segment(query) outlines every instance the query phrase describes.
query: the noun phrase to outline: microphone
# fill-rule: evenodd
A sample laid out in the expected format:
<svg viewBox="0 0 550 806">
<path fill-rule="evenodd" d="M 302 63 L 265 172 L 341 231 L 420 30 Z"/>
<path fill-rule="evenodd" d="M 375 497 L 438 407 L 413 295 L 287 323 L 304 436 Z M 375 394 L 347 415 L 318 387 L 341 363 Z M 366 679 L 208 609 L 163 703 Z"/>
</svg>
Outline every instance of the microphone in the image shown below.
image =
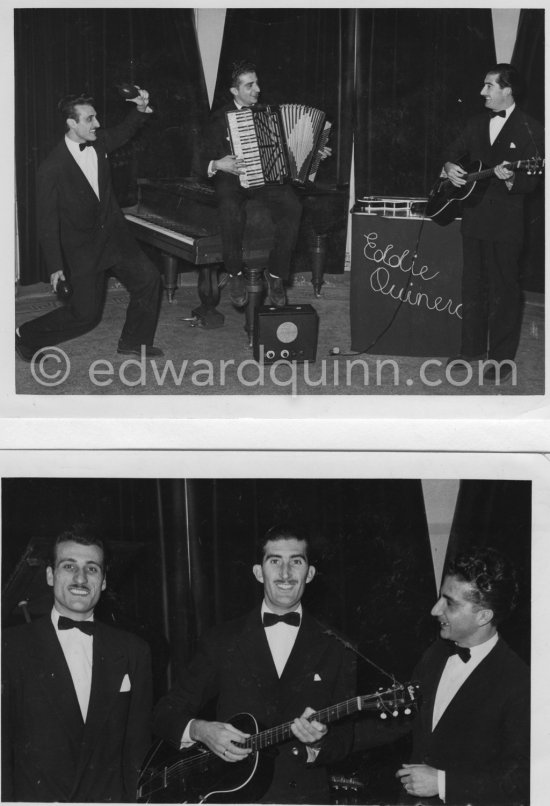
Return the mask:
<svg viewBox="0 0 550 806">
<path fill-rule="evenodd" d="M 378 665 L 363 654 L 351 643 L 329 628 L 325 628 L 323 632 L 338 641 L 345 647 L 386 676 L 392 681 L 392 689 L 400 690 L 408 692 L 411 704 L 416 698 L 418 688 L 418 684 L 409 684 L 405 685 L 401 683 L 391 674 L 387 672 Z M 399 712 L 397 704 L 394 704 L 394 708 L 392 712 L 386 706 L 380 714 L 380 718 L 385 721 L 390 713 L 395 718 Z M 413 712 L 410 703 L 404 710 L 405 715 L 409 715 Z"/>
<path fill-rule="evenodd" d="M 375 668 L 384 675 L 392 680 L 393 685 L 401 686 L 402 684 L 397 681 L 394 675 L 387 672 L 378 665 L 363 654 L 350 642 L 340 636 L 340 635 L 329 628 L 326 628 L 323 632 L 339 641 L 341 644 L 354 653 L 363 660 Z"/>
<path fill-rule="evenodd" d="M 540 153 L 530 126 L 528 121 L 524 116 L 523 122 L 528 132 L 531 141 L 534 147 L 535 151 L 535 159 L 540 161 Z"/>
</svg>

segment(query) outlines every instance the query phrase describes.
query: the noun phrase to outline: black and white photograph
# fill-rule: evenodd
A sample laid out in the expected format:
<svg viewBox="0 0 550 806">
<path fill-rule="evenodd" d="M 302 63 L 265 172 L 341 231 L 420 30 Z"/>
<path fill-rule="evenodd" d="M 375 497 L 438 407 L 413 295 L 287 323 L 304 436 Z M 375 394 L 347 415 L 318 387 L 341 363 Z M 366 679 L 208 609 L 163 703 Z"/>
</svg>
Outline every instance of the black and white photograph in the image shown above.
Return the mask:
<svg viewBox="0 0 550 806">
<path fill-rule="evenodd" d="M 447 455 L 355 456 L 335 454 L 256 455 L 256 474 L 245 476 L 243 458 L 219 453 L 212 458 L 146 454 L 147 470 L 129 455 L 112 457 L 107 476 L 105 456 L 62 452 L 54 469 L 47 451 L 42 457 L 7 457 L 2 475 L 3 801 L 256 802 L 261 803 L 540 805 L 540 772 L 548 755 L 539 742 L 548 702 L 541 666 L 547 645 L 545 590 L 540 588 L 548 526 L 548 466 L 542 457 L 484 457 Z"/>
<path fill-rule="evenodd" d="M 92 397 L 97 410 L 114 398 L 186 396 L 191 411 L 208 411 L 222 397 L 275 402 L 306 396 L 313 413 L 328 396 L 344 411 L 370 397 L 441 399 L 474 408 L 481 397 L 497 403 L 544 399 L 544 93 L 544 8 L 436 7 L 236 8 L 39 6 L 13 8 L 16 233 L 14 255 L 13 338 L 14 408 L 30 406 L 30 399 Z"/>
</svg>

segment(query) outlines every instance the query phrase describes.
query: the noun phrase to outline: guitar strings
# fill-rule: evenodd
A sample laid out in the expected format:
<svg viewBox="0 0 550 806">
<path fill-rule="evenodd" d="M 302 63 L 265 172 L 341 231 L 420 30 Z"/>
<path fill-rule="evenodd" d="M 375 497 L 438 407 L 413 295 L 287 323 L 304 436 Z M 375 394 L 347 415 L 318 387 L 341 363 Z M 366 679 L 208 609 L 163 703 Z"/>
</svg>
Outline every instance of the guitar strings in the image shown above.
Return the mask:
<svg viewBox="0 0 550 806">
<path fill-rule="evenodd" d="M 148 795 L 165 787 L 165 783 L 180 777 L 186 769 L 194 766 L 207 765 L 210 758 L 217 755 L 212 750 L 206 750 L 187 759 L 182 759 L 158 772 L 146 782 Z M 403 699 L 397 699 L 396 695 L 399 690 L 404 690 L 401 685 L 398 689 L 394 688 L 361 697 L 353 697 L 341 703 L 320 710 L 310 716 L 309 720 L 317 719 L 321 721 L 335 712 L 339 719 L 342 711 L 347 714 L 353 713 L 357 710 L 364 710 L 358 705 L 359 701 L 374 701 L 377 708 L 381 702 L 386 710 L 387 706 L 383 699 L 388 695 L 394 695 L 391 703 L 393 707 L 407 702 Z M 273 728 L 269 728 L 250 737 L 244 742 L 244 746 L 250 746 L 256 752 L 262 748 L 262 741 L 265 737 L 269 739 L 268 745 L 285 737 L 290 731 L 292 722 L 288 722 Z M 157 779 L 164 783 L 155 789 L 149 785 Z M 353 705 L 353 710 L 349 708 Z"/>
</svg>

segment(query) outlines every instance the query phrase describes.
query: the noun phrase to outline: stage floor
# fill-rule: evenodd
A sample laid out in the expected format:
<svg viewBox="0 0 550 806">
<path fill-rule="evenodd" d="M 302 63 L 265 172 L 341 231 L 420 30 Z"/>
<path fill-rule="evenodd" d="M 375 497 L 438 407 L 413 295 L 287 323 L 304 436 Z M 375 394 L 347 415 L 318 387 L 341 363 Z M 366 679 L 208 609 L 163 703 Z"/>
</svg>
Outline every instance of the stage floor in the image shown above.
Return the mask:
<svg viewBox="0 0 550 806">
<path fill-rule="evenodd" d="M 17 394 L 50 395 L 293 395 L 410 395 L 445 396 L 544 395 L 544 298 L 542 294 L 526 293 L 521 339 L 517 357 L 517 377 L 498 385 L 487 385 L 479 382 L 477 365 L 469 379 L 463 375 L 457 383 L 445 375 L 445 358 L 432 356 L 414 357 L 354 353 L 351 349 L 350 322 L 350 273 L 326 275 L 320 299 L 314 296 L 308 273 L 296 275 L 288 294 L 289 305 L 313 305 L 319 316 L 319 332 L 316 361 L 306 364 L 265 366 L 262 373 L 253 357 L 244 328 L 244 314 L 233 308 L 225 291 L 218 308 L 225 316 L 224 327 L 210 330 L 194 326 L 188 320 L 198 300 L 193 273 L 180 275 L 186 284 L 179 286 L 172 305 L 163 297 L 155 343 L 164 350 L 164 358 L 125 364 L 126 356 L 117 355 L 116 348 L 128 298 L 126 290 L 110 280 L 103 319 L 96 329 L 81 337 L 60 345 L 58 356 L 70 366 L 65 378 L 44 378 L 31 371 L 30 365 L 16 358 L 16 390 Z M 58 303 L 46 284 L 19 288 L 16 299 L 16 323 L 20 324 L 50 310 Z"/>
</svg>

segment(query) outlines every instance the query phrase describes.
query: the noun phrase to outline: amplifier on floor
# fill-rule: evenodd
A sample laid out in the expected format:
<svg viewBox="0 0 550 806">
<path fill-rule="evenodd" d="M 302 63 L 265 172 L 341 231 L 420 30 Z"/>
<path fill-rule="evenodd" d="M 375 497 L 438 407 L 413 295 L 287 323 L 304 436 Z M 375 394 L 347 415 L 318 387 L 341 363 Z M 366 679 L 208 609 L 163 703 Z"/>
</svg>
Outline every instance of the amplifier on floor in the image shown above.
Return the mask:
<svg viewBox="0 0 550 806">
<path fill-rule="evenodd" d="M 288 305 L 283 308 L 277 308 L 273 306 L 261 306 L 256 313 L 253 348 L 255 360 L 270 363 L 280 360 L 284 360 L 301 362 L 306 361 L 315 361 L 317 346 L 319 318 L 315 309 L 309 304 L 302 305 Z"/>
</svg>

